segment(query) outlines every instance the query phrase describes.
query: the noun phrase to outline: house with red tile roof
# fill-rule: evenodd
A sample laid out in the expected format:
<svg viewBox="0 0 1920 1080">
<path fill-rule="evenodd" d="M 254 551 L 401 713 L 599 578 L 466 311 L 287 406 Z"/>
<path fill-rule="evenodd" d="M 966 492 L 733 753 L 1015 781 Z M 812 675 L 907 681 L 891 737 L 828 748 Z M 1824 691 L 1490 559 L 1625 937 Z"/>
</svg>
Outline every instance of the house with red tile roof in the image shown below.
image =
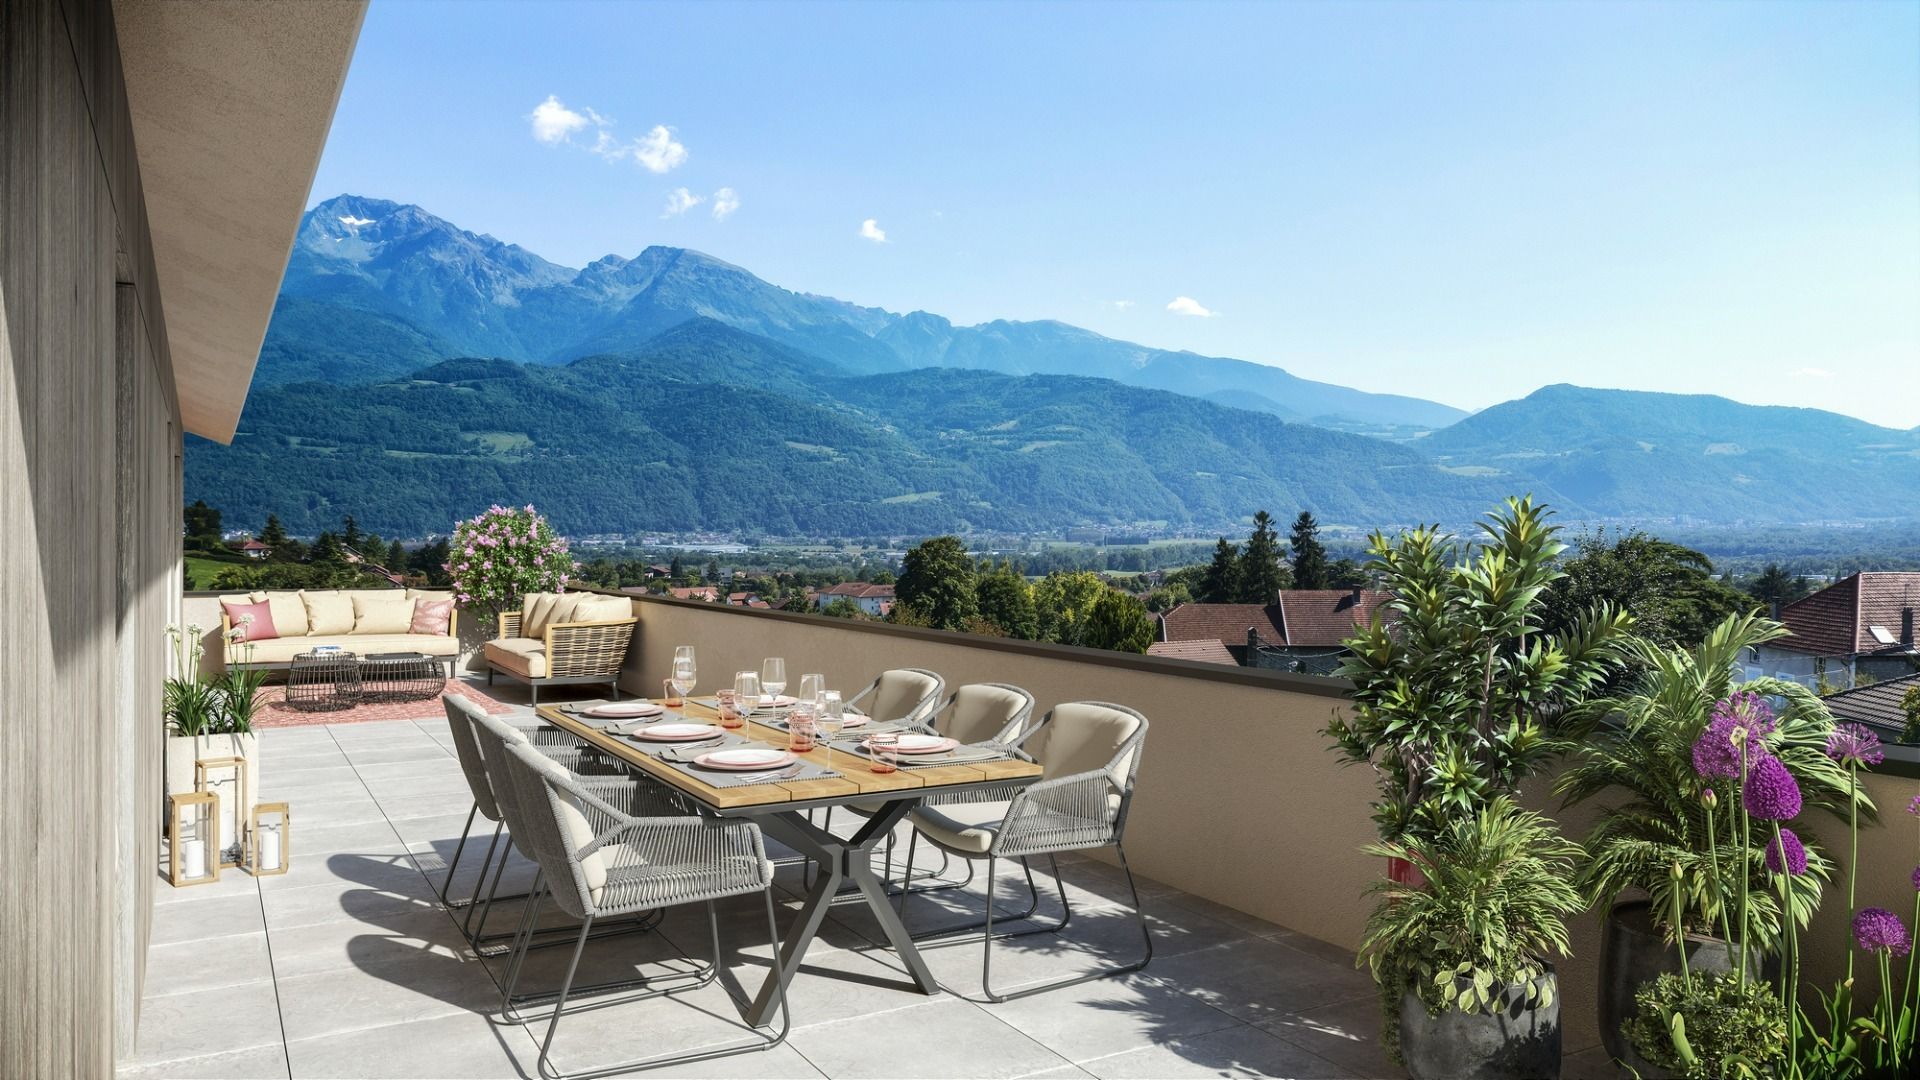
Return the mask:
<svg viewBox="0 0 1920 1080">
<path fill-rule="evenodd" d="M 1156 641 L 1149 645 L 1147 655 L 1165 658 L 1237 666 L 1239 662 L 1223 643 L 1216 639 L 1189 641 Z"/>
<path fill-rule="evenodd" d="M 694 587 L 673 587 L 668 590 L 670 595 L 679 599 L 686 599 L 710 602 L 718 602 L 720 598 L 719 588 L 712 586 L 696 586 Z"/>
<path fill-rule="evenodd" d="M 823 608 L 837 600 L 847 600 L 869 616 L 882 617 L 890 610 L 895 599 L 895 586 L 860 582 L 843 582 L 812 593 L 816 608 Z"/>
<path fill-rule="evenodd" d="M 1888 679 L 1920 671 L 1920 649 L 1916 648 L 1916 611 L 1920 609 L 1920 572 L 1862 572 L 1843 579 L 1782 608 L 1777 618 L 1790 630 L 1790 636 L 1760 648 L 1748 671 L 1815 682 L 1822 676 L 1835 683 L 1851 686 L 1860 675 L 1875 679 Z"/>
<path fill-rule="evenodd" d="M 1366 624 L 1392 598 L 1388 592 L 1355 587 L 1347 589 L 1317 590 L 1282 590 L 1272 604 L 1229 604 L 1195 603 L 1181 604 L 1159 616 L 1160 641 L 1169 643 L 1213 641 L 1224 647 L 1239 665 L 1327 674 L 1337 667 L 1346 650 L 1342 643 L 1358 626 Z"/>
</svg>

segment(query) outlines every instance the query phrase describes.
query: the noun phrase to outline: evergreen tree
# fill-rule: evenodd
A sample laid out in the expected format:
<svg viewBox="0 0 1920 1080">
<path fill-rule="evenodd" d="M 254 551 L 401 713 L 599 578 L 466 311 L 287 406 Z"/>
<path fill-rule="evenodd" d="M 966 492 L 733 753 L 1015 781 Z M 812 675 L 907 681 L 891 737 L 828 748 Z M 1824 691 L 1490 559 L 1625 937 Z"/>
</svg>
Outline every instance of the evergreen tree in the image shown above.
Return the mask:
<svg viewBox="0 0 1920 1080">
<path fill-rule="evenodd" d="M 1768 563 L 1760 574 L 1746 585 L 1746 591 L 1763 605 L 1786 604 L 1805 596 L 1810 590 L 1805 578 L 1792 576 L 1787 570 L 1776 563 Z"/>
<path fill-rule="evenodd" d="M 1270 604 L 1277 601 L 1279 591 L 1287 586 L 1287 573 L 1281 562 L 1282 549 L 1271 515 L 1264 509 L 1255 514 L 1254 528 L 1241 554 L 1239 600 L 1243 603 Z"/>
<path fill-rule="evenodd" d="M 1241 592 L 1239 551 L 1236 545 L 1231 544 L 1223 537 L 1218 539 L 1211 564 L 1207 566 L 1194 591 L 1198 601 L 1208 603 L 1228 603 L 1237 601 Z"/>
<path fill-rule="evenodd" d="M 978 613 L 975 564 L 959 537 L 950 535 L 928 539 L 905 553 L 896 590 L 897 600 L 933 626 L 944 629 L 957 629 Z"/>
<path fill-rule="evenodd" d="M 705 569 L 703 581 L 707 584 L 719 584 L 721 571 L 716 557 L 710 559 Z"/>
<path fill-rule="evenodd" d="M 336 534 L 329 531 L 318 534 L 309 554 L 309 561 L 314 563 L 343 562 L 343 552 L 340 539 Z"/>
<path fill-rule="evenodd" d="M 1362 566 L 1352 558 L 1341 558 L 1328 564 L 1328 579 L 1330 588 L 1347 588 L 1358 586 L 1364 587 L 1370 584 L 1368 576 Z"/>
<path fill-rule="evenodd" d="M 995 566 L 990 566 L 979 576 L 976 586 L 976 597 L 979 616 L 1012 637 L 1031 640 L 1038 636 L 1038 621 L 1032 587 L 1010 562 L 1003 562 Z"/>
<path fill-rule="evenodd" d="M 343 519 L 342 533 L 339 540 L 345 547 L 359 552 L 365 543 L 365 538 L 354 517 L 349 513 Z"/>
<path fill-rule="evenodd" d="M 209 506 L 202 500 L 197 500 L 183 510 L 183 533 L 187 546 L 217 551 L 222 546 L 222 515 L 218 509 Z"/>
<path fill-rule="evenodd" d="M 669 568 L 669 579 L 676 581 L 681 580 L 684 574 L 684 568 L 683 561 L 680 555 L 677 554 L 672 557 Z"/>
<path fill-rule="evenodd" d="M 1289 544 L 1291 555 L 1293 587 L 1300 589 L 1326 589 L 1336 587 L 1332 580 L 1324 546 L 1317 539 L 1318 525 L 1310 511 L 1301 511 L 1292 526 Z"/>
<path fill-rule="evenodd" d="M 1143 654 L 1155 639 L 1156 622 L 1142 602 L 1130 594 L 1108 587 L 1092 606 L 1084 621 L 1080 643 L 1089 647 Z"/>
<path fill-rule="evenodd" d="M 406 573 L 407 552 L 400 540 L 396 539 L 389 544 L 386 554 L 385 561 L 386 567 L 396 573 Z"/>
<path fill-rule="evenodd" d="M 258 538 L 261 543 L 275 549 L 285 545 L 289 538 L 277 516 L 270 513 L 267 517 Z"/>
</svg>

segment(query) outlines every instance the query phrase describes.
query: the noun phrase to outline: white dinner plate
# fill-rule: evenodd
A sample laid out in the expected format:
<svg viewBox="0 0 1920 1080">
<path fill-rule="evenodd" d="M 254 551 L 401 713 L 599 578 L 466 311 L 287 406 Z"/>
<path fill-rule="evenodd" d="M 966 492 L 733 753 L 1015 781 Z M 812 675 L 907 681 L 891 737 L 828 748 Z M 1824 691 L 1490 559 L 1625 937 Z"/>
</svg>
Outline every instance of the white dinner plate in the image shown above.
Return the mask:
<svg viewBox="0 0 1920 1080">
<path fill-rule="evenodd" d="M 695 763 L 706 768 L 727 771 L 750 771 L 781 768 L 792 763 L 795 759 L 791 753 L 763 748 L 736 748 L 712 751 L 697 757 Z"/>
<path fill-rule="evenodd" d="M 952 738 L 919 734 L 901 734 L 899 738 L 898 752 L 904 754 L 928 754 L 945 752 L 954 749 L 960 744 Z M 871 749 L 870 741 L 867 748 Z"/>
<path fill-rule="evenodd" d="M 664 712 L 664 707 L 658 704 L 643 702 L 609 703 L 590 707 L 582 711 L 584 715 L 596 718 L 617 719 L 637 718 L 658 715 Z"/>
<path fill-rule="evenodd" d="M 632 737 L 653 741 L 675 742 L 696 741 L 719 734 L 721 729 L 713 725 L 682 723 L 660 723 L 642 729 Z"/>
</svg>

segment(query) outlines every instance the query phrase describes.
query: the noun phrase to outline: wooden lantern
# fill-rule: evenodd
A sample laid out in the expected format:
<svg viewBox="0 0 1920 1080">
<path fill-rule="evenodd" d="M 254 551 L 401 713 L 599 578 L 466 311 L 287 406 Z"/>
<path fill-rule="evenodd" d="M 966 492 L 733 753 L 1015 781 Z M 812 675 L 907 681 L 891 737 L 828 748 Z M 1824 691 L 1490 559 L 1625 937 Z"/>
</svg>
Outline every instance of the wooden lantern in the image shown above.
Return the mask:
<svg viewBox="0 0 1920 1080">
<path fill-rule="evenodd" d="M 170 879 L 175 888 L 218 881 L 221 864 L 219 857 L 219 797 L 211 792 L 178 793 L 171 797 L 168 824 Z"/>
<path fill-rule="evenodd" d="M 219 813 L 222 839 L 226 846 L 219 850 L 220 867 L 240 867 L 246 862 L 248 837 L 244 833 L 245 816 L 247 812 L 246 759 L 239 757 L 216 757 L 195 760 L 195 791 L 214 793 L 220 797 Z M 230 770 L 230 775 L 219 775 L 222 770 Z"/>
<path fill-rule="evenodd" d="M 255 876 L 286 874 L 290 863 L 290 814 L 286 802 L 258 803 L 251 811 L 248 848 L 248 871 Z"/>
</svg>

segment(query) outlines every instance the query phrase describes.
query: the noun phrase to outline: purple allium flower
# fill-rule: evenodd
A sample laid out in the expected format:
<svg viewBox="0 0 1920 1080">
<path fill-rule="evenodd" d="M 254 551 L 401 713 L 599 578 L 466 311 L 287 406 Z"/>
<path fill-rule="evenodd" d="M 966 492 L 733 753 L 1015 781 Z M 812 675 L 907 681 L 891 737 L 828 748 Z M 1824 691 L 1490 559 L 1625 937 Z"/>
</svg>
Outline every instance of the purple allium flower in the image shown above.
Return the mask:
<svg viewBox="0 0 1920 1080">
<path fill-rule="evenodd" d="M 1783 821 L 1793 818 L 1801 811 L 1802 797 L 1799 786 L 1792 775 L 1778 759 L 1768 756 L 1751 768 L 1743 794 L 1743 804 L 1748 814 L 1757 819 L 1772 821 Z"/>
<path fill-rule="evenodd" d="M 1836 727 L 1828 736 L 1826 750 L 1828 756 L 1841 763 L 1855 766 L 1880 764 L 1884 759 L 1881 741 L 1873 731 L 1857 723 L 1844 723 Z"/>
<path fill-rule="evenodd" d="M 1869 951 L 1886 950 L 1896 955 L 1905 955 L 1911 950 L 1912 940 L 1908 930 L 1895 914 L 1883 908 L 1871 907 L 1861 910 L 1853 919 L 1852 927 L 1855 940 L 1862 949 Z"/>
<path fill-rule="evenodd" d="M 1807 856 L 1803 843 L 1792 830 L 1782 828 L 1778 842 L 1769 840 L 1765 854 L 1765 865 L 1768 871 L 1777 874 L 1783 873 L 1797 876 L 1806 873 L 1808 864 Z M 1784 853 L 1784 867 L 1781 861 Z"/>
<path fill-rule="evenodd" d="M 1693 746 L 1692 757 L 1696 774 L 1709 778 L 1736 779 L 1741 775 L 1741 742 L 1737 740 L 1743 733 L 1746 759 L 1749 769 L 1767 754 L 1763 737 L 1774 730 L 1775 724 L 1770 706 L 1756 694 L 1742 691 L 1716 703 L 1710 722 Z"/>
<path fill-rule="evenodd" d="M 1911 878 L 1911 881 L 1916 891 L 1920 891 L 1920 866 L 1916 866 Z"/>
<path fill-rule="evenodd" d="M 1907 812 L 1912 815 L 1920 816 L 1920 795 L 1916 795 L 1910 802 L 1907 808 Z"/>
</svg>

